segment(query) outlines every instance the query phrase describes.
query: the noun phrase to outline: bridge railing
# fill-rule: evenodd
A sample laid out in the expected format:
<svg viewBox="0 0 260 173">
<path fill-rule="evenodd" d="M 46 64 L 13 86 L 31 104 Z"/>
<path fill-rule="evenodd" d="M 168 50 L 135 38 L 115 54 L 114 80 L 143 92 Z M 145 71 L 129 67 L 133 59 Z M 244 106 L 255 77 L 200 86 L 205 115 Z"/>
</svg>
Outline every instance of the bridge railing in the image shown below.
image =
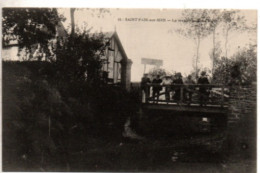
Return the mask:
<svg viewBox="0 0 260 173">
<path fill-rule="evenodd" d="M 177 104 L 193 106 L 197 105 L 202 106 L 218 106 L 222 107 L 227 105 L 228 104 L 229 94 L 229 89 L 228 87 L 224 85 L 208 84 L 204 85 L 200 84 L 179 84 L 169 85 L 151 84 L 147 84 L 143 90 L 142 91 L 142 101 L 143 103 L 152 104 Z"/>
</svg>

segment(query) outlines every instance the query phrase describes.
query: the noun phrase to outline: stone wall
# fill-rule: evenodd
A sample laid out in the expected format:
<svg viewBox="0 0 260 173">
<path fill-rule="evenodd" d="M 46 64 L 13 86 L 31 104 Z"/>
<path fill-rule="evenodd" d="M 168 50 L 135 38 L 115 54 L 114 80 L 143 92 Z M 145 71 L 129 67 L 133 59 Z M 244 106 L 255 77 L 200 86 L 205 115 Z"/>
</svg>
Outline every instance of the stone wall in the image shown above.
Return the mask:
<svg viewBox="0 0 260 173">
<path fill-rule="evenodd" d="M 253 85 L 245 86 L 232 86 L 230 89 L 229 109 L 229 113 L 228 118 L 230 123 L 233 121 L 240 121 L 254 119 L 256 118 L 256 105 L 257 101 L 256 94 L 256 84 L 251 84 Z"/>
<path fill-rule="evenodd" d="M 256 138 L 257 116 L 256 112 L 257 108 L 257 88 L 256 84 L 252 84 L 254 85 L 240 87 L 236 86 L 231 87 L 230 93 L 228 121 L 227 138 L 227 146 L 226 150 L 234 156 L 234 158 L 240 159 L 243 158 L 249 159 L 250 158 L 254 160 L 256 159 Z"/>
</svg>

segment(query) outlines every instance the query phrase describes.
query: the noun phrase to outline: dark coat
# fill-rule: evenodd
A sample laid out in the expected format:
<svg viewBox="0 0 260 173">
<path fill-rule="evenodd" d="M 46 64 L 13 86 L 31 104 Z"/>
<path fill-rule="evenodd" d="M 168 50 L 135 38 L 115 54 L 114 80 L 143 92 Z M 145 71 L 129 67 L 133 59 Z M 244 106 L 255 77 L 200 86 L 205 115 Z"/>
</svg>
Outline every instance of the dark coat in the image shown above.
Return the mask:
<svg viewBox="0 0 260 173">
<path fill-rule="evenodd" d="M 151 83 L 150 79 L 147 77 L 142 77 L 141 84 L 141 89 L 145 89 L 146 85 Z"/>
<path fill-rule="evenodd" d="M 159 86 L 153 86 L 153 90 L 155 91 L 159 91 L 162 90 L 162 86 L 159 85 L 160 84 L 162 83 L 162 80 L 160 79 L 155 79 L 151 82 L 154 84 L 159 84 L 157 85 Z"/>
<path fill-rule="evenodd" d="M 180 78 L 176 79 L 173 81 L 173 84 L 183 84 L 183 80 Z"/>
<path fill-rule="evenodd" d="M 208 77 L 200 77 L 198 80 L 198 84 L 209 84 L 209 82 L 207 78 Z M 199 91 L 205 93 L 207 89 L 207 87 L 201 86 L 199 89 Z"/>
<path fill-rule="evenodd" d="M 175 92 L 174 97 L 173 95 L 173 99 L 180 101 L 178 100 L 180 100 L 181 92 L 181 88 L 177 86 L 178 87 L 173 87 L 173 88 Z M 182 78 L 177 78 L 179 79 L 175 79 L 173 82 L 173 84 L 183 84 L 183 82 Z"/>
</svg>

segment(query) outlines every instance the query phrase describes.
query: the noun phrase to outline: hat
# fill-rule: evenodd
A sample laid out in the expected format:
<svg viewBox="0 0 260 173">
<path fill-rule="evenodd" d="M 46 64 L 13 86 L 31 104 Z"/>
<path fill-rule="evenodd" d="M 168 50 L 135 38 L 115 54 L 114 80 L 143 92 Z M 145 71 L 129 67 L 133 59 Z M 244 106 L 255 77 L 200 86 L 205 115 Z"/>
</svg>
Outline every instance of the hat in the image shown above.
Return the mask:
<svg viewBox="0 0 260 173">
<path fill-rule="evenodd" d="M 175 74 L 175 76 L 180 77 L 182 77 L 182 74 L 179 72 Z"/>
<path fill-rule="evenodd" d="M 201 76 L 205 76 L 206 74 L 205 70 L 204 72 L 203 70 L 201 73 Z"/>
</svg>

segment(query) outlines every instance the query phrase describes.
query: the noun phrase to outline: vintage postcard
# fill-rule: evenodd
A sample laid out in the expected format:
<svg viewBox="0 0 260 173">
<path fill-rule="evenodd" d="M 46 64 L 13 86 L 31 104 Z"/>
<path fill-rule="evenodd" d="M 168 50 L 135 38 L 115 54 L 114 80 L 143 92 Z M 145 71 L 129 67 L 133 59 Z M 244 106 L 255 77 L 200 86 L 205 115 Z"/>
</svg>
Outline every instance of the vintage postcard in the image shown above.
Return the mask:
<svg viewBox="0 0 260 173">
<path fill-rule="evenodd" d="M 257 10 L 224 8 L 220 9 L 204 8 L 115 8 L 59 7 L 2 7 L 2 47 L 1 51 L 2 69 L 2 172 L 38 171 L 49 172 L 57 171 L 62 172 L 115 172 L 122 171 L 153 172 L 170 171 L 189 173 L 198 172 L 234 172 L 243 173 L 256 172 L 256 147 L 257 63 Z"/>
</svg>

